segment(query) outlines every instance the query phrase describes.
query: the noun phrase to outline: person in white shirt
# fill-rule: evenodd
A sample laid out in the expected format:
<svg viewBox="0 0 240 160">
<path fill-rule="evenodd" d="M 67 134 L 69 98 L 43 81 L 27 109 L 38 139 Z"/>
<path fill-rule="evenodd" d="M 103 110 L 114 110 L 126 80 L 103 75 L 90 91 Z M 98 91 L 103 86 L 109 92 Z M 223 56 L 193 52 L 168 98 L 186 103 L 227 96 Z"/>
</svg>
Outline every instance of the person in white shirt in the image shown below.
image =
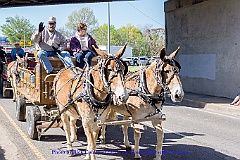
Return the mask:
<svg viewBox="0 0 240 160">
<path fill-rule="evenodd" d="M 36 46 L 38 51 L 37 55 L 41 63 L 48 74 L 54 73 L 53 72 L 53 68 L 48 58 L 50 56 L 60 56 L 60 58 L 63 62 L 65 66 L 66 67 L 70 67 L 74 66 L 70 54 L 67 50 L 67 44 L 66 40 L 62 34 L 55 30 L 56 26 L 56 18 L 52 16 L 48 18 L 48 28 L 45 28 L 45 26 L 43 26 L 43 22 L 40 22 L 38 31 L 35 32 L 32 36 L 31 40 L 38 45 Z"/>
</svg>

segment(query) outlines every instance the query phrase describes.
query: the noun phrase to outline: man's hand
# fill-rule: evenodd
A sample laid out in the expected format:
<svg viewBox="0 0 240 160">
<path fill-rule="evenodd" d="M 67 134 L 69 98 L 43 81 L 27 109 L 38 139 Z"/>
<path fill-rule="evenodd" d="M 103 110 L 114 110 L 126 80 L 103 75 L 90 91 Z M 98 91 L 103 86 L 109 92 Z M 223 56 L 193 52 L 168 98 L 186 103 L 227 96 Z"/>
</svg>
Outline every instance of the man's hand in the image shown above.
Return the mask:
<svg viewBox="0 0 240 160">
<path fill-rule="evenodd" d="M 45 26 L 42 25 L 45 23 L 41 22 L 39 24 L 39 32 L 42 32 L 44 30 Z"/>
<path fill-rule="evenodd" d="M 53 46 L 51 47 L 55 50 L 53 51 L 60 54 L 62 52 L 55 47 Z"/>
</svg>

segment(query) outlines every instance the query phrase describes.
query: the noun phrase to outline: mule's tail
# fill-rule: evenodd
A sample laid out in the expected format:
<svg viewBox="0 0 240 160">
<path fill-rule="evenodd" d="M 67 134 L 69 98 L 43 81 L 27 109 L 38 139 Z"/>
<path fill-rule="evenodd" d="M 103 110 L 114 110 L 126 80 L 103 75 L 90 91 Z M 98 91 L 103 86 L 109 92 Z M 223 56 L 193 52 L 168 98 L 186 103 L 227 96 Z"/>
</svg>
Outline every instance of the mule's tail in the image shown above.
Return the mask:
<svg viewBox="0 0 240 160">
<path fill-rule="evenodd" d="M 118 118 L 115 111 L 112 109 L 110 109 L 109 114 L 109 120 L 118 120 Z"/>
<path fill-rule="evenodd" d="M 51 100 L 55 100 L 54 88 L 53 88 L 50 90 L 49 97 Z"/>
</svg>

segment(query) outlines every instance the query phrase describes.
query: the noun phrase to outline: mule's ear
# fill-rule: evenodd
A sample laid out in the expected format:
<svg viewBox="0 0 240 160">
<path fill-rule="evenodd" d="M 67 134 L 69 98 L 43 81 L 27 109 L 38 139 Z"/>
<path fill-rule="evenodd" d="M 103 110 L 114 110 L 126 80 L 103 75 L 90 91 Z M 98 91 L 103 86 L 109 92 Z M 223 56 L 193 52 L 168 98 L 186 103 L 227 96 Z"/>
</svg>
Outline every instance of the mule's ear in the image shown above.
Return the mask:
<svg viewBox="0 0 240 160">
<path fill-rule="evenodd" d="M 165 48 L 162 48 L 160 54 L 160 59 L 163 60 L 164 60 L 165 55 L 166 57 L 166 52 Z"/>
<path fill-rule="evenodd" d="M 122 56 L 125 51 L 127 44 L 126 42 L 125 44 L 119 51 L 115 53 L 115 56 L 119 58 Z"/>
<path fill-rule="evenodd" d="M 169 59 L 174 59 L 175 57 L 178 53 L 180 49 L 180 46 L 178 46 L 178 48 L 173 52 L 169 55 Z"/>
<path fill-rule="evenodd" d="M 101 58 L 106 58 L 107 56 L 107 54 L 102 51 L 94 46 L 95 45 L 92 45 L 93 49 L 97 52 L 97 54 L 101 56 Z"/>
</svg>

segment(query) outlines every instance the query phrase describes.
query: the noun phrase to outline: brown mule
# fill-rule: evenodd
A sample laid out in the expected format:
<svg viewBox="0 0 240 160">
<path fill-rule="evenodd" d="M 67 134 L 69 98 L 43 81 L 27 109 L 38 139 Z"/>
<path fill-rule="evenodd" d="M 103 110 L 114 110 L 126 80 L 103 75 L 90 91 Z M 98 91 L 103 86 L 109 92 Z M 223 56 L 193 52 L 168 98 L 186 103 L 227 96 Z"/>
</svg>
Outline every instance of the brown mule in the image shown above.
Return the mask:
<svg viewBox="0 0 240 160">
<path fill-rule="evenodd" d="M 21 57 L 17 56 L 17 60 L 15 61 L 10 62 L 7 67 L 7 75 L 8 79 L 11 83 L 11 85 L 13 89 L 13 100 L 15 103 L 16 99 L 16 89 L 19 78 L 18 75 L 19 77 L 18 68 L 19 66 L 25 68 L 26 68 L 26 64 L 27 64 L 25 59 L 23 58 L 19 58 Z"/>
<path fill-rule="evenodd" d="M 76 120 L 81 116 L 82 123 L 87 140 L 87 149 L 88 153 L 84 159 L 88 159 L 95 160 L 96 158 L 94 152 L 96 149 L 96 141 L 99 130 L 100 129 L 97 124 L 99 122 L 104 122 L 109 111 L 109 107 L 108 107 L 110 103 L 117 105 L 125 104 L 128 98 L 128 94 L 125 88 L 124 79 L 124 75 L 123 75 L 125 68 L 120 59 L 124 52 L 126 47 L 126 45 L 121 49 L 114 55 L 109 55 L 95 48 L 96 52 L 101 56 L 101 60 L 97 64 L 91 68 L 88 67 L 84 70 L 75 67 L 61 70 L 57 75 L 54 81 L 54 90 L 56 102 L 60 110 L 66 110 L 61 116 L 62 122 L 63 120 L 63 125 L 66 135 L 68 150 L 73 150 L 72 144 L 76 139 Z M 70 105 L 68 108 L 68 103 Z"/>
<path fill-rule="evenodd" d="M 162 50 L 160 55 L 161 59 L 158 60 L 146 68 L 132 74 L 126 76 L 126 81 L 125 85 L 128 90 L 129 94 L 129 98 L 126 105 L 122 105 L 118 106 L 112 104 L 110 108 L 116 112 L 124 116 L 123 119 L 128 121 L 128 117 L 132 117 L 132 121 L 137 121 L 142 119 L 155 118 L 151 120 L 152 124 L 156 131 L 157 136 L 156 157 L 157 160 L 161 159 L 163 136 L 164 136 L 162 126 L 162 112 L 161 112 L 163 100 L 160 98 L 165 98 L 158 95 L 164 90 L 166 92 L 170 92 L 171 98 L 173 102 L 177 102 L 181 101 L 184 95 L 181 82 L 179 77 L 180 65 L 174 58 L 178 52 L 179 48 L 172 53 L 168 56 L 166 56 L 165 49 Z M 139 150 L 139 143 L 141 136 L 140 129 L 136 128 L 134 130 L 134 137 L 135 145 L 134 149 L 135 157 L 133 158 L 141 158 Z M 128 138 L 127 130 L 129 125 L 122 125 L 123 132 L 124 136 L 124 143 L 127 149 L 131 148 Z M 105 141 L 105 125 L 102 128 L 101 138 Z M 130 94 L 134 92 L 136 94 Z M 151 100 L 148 102 L 149 98 Z M 153 98 L 157 97 L 159 98 Z"/>
</svg>

